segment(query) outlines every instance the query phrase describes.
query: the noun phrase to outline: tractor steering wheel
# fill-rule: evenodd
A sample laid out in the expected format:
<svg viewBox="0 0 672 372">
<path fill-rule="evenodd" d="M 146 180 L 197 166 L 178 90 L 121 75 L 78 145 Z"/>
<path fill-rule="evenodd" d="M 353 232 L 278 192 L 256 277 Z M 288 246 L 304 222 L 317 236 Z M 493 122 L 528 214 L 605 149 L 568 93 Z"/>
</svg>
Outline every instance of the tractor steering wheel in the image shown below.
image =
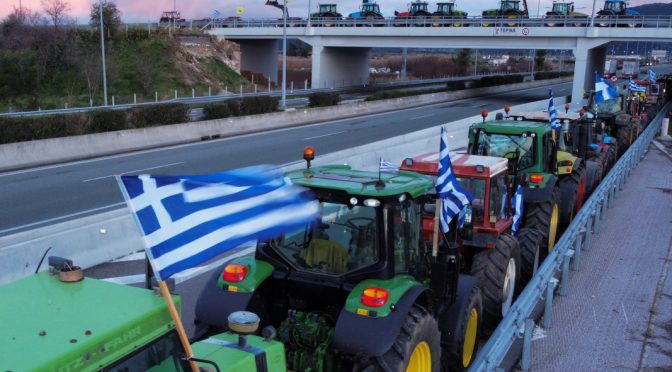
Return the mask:
<svg viewBox="0 0 672 372">
<path fill-rule="evenodd" d="M 350 228 L 358 230 L 363 229 L 367 229 L 372 226 L 374 222 L 374 218 L 364 217 L 355 217 L 347 220 L 345 225 Z"/>
</svg>

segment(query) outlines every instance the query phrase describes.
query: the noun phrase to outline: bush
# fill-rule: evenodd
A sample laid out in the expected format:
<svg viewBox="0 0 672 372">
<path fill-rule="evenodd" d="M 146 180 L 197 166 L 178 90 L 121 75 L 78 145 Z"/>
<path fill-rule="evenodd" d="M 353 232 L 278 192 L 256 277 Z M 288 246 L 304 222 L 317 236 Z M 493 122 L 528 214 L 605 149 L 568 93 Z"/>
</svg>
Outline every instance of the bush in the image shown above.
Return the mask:
<svg viewBox="0 0 672 372">
<path fill-rule="evenodd" d="M 95 110 L 89 113 L 90 121 L 87 133 L 97 133 L 120 130 L 127 129 L 127 112 L 124 110 Z"/>
<path fill-rule="evenodd" d="M 224 103 L 226 103 L 231 114 L 231 116 L 240 116 L 241 114 L 241 101 L 239 100 L 229 100 Z"/>
<path fill-rule="evenodd" d="M 206 104 L 203 109 L 204 119 L 209 120 L 222 118 L 226 118 L 232 116 L 231 110 L 229 106 L 229 101 L 218 103 L 214 103 Z"/>
<path fill-rule="evenodd" d="M 466 81 L 448 81 L 446 84 L 446 90 L 448 91 L 452 91 L 465 89 L 466 85 Z"/>
<path fill-rule="evenodd" d="M 86 133 L 86 129 L 88 122 L 87 116 L 82 114 L 73 114 L 69 115 L 50 115 L 30 117 L 6 117 L 0 118 L 0 143 L 10 143 L 60 137 L 82 134 Z"/>
<path fill-rule="evenodd" d="M 337 105 L 341 100 L 340 93 L 322 92 L 314 93 L 309 95 L 309 107 L 321 107 Z"/>
<path fill-rule="evenodd" d="M 474 81 L 472 85 L 473 88 L 487 87 L 517 83 L 521 83 L 524 79 L 524 75 L 495 75 L 493 76 L 486 76 Z"/>
<path fill-rule="evenodd" d="M 277 111 L 278 103 L 278 98 L 269 96 L 257 96 L 253 97 L 247 97 L 243 98 L 240 104 L 240 115 L 247 115 L 260 114 L 272 112 Z"/>
<path fill-rule="evenodd" d="M 179 103 L 174 104 L 152 105 L 134 108 L 131 110 L 130 117 L 130 126 L 134 128 L 141 128 L 162 125 L 174 124 L 188 122 L 189 118 L 188 114 L 190 109 L 187 105 Z"/>
<path fill-rule="evenodd" d="M 564 71 L 565 72 L 551 71 L 544 71 L 542 72 L 536 72 L 534 75 L 535 80 L 541 80 L 557 78 L 564 76 L 568 76 L 573 74 L 572 72 Z"/>
</svg>

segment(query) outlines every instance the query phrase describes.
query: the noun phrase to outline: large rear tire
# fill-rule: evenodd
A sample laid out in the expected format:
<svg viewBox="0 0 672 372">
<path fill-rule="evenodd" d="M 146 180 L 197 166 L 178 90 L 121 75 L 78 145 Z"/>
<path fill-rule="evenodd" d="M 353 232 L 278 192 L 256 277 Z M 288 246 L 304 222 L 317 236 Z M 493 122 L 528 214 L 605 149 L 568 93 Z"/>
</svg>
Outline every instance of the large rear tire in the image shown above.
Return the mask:
<svg viewBox="0 0 672 372">
<path fill-rule="evenodd" d="M 570 174 L 563 177 L 560 182 L 561 194 L 561 211 L 560 220 L 562 224 L 566 226 L 570 224 L 575 214 L 583 204 L 586 193 L 586 172 L 585 163 L 582 161 L 578 168 L 572 171 Z"/>
<path fill-rule="evenodd" d="M 527 203 L 524 207 L 524 227 L 535 228 L 541 232 L 544 238 L 541 244 L 541 259 L 543 260 L 552 249 L 556 241 L 557 237 L 559 221 L 559 211 L 560 189 L 555 187 L 552 192 L 551 200 L 537 203 Z"/>
<path fill-rule="evenodd" d="M 535 274 L 541 262 L 541 243 L 543 239 L 543 235 L 539 230 L 532 228 L 521 228 L 518 234 L 518 239 L 521 255 L 521 275 L 518 286 L 520 292 L 524 287 Z"/>
<path fill-rule="evenodd" d="M 619 155 L 621 155 L 628 149 L 632 142 L 634 125 L 633 125 L 632 121 L 626 125 L 618 127 L 617 132 L 617 140 Z"/>
<path fill-rule="evenodd" d="M 371 372 L 378 371 L 436 372 L 440 370 L 441 337 L 437 320 L 422 306 L 414 304 L 407 315 L 405 320 L 395 341 L 388 351 L 381 356 L 369 358 L 361 361 L 355 366 L 354 370 Z"/>
<path fill-rule="evenodd" d="M 603 177 L 604 173 L 604 168 L 607 160 L 602 158 L 606 158 L 606 154 L 599 154 L 599 157 L 586 161 L 586 194 L 585 198 L 587 201 L 588 198 L 599 185 Z"/>
<path fill-rule="evenodd" d="M 503 234 L 498 237 L 493 248 L 482 251 L 474 255 L 471 268 L 471 275 L 479 279 L 483 293 L 483 314 L 484 328 L 492 331 L 509 309 L 515 296 L 516 283 L 520 276 L 521 261 L 519 244 L 515 238 L 507 234 Z"/>
<path fill-rule="evenodd" d="M 458 286 L 457 301 L 440 317 L 443 346 L 441 357 L 441 371 L 464 371 L 470 366 L 474 359 L 478 350 L 478 346 L 481 333 L 483 308 L 481 292 L 477 283 L 477 279 L 466 275 L 460 275 Z"/>
</svg>

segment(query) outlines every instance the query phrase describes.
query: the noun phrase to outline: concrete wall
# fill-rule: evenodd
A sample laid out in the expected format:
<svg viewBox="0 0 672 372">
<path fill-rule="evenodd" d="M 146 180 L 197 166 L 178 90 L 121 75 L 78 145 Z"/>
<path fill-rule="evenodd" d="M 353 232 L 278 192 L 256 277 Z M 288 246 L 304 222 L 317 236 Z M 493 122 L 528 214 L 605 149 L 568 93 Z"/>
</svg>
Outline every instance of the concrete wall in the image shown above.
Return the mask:
<svg viewBox="0 0 672 372">
<path fill-rule="evenodd" d="M 606 47 L 590 47 L 594 44 L 589 44 L 580 46 L 573 50 L 575 61 L 572 94 L 572 102 L 577 103 L 581 101 L 584 91 L 589 92 L 594 89 L 595 78 L 594 78 L 596 70 L 601 77 L 603 72 L 606 58 Z M 583 41 L 579 41 L 583 44 Z"/>
<path fill-rule="evenodd" d="M 370 48 L 343 48 L 325 47 L 314 45 L 312 48 L 312 53 L 311 88 L 333 88 L 347 86 L 361 85 L 368 82 L 369 72 Z"/>
<path fill-rule="evenodd" d="M 555 79 L 493 87 L 470 89 L 447 93 L 437 93 L 386 100 L 345 104 L 329 107 L 291 110 L 260 115 L 237 117 L 147 128 L 24 142 L 0 145 L 0 171 L 45 165 L 152 148 L 198 141 L 205 137 L 218 136 L 224 137 L 263 131 L 351 117 L 468 98 L 486 94 L 490 94 L 566 81 L 566 79 Z"/>
<path fill-rule="evenodd" d="M 69 257 L 79 266 L 87 268 L 133 252 L 143 250 L 143 242 L 134 219 L 126 208 L 73 220 L 42 228 L 7 236 L 0 237 L 0 284 L 21 278 L 34 272 L 42 255 L 48 247 L 54 247 L 48 254 Z M 329 164 L 347 164 L 359 169 L 376 170 L 380 157 L 399 165 L 403 159 L 431 151 L 438 151 L 440 126 L 423 130 L 328 154 L 317 154 L 314 165 Z M 467 143 L 466 130 L 471 123 L 482 120 L 479 115 L 445 124 L 450 140 L 450 149 L 455 150 L 465 147 Z M 538 110 L 547 108 L 548 101 L 544 100 L 512 107 L 512 112 Z M 281 165 L 285 170 L 298 169 L 306 166 L 304 161 Z M 495 116 L 502 109 L 491 112 L 491 117 Z M 562 97 L 558 97 L 558 102 L 562 102 Z M 43 263 L 42 270 L 47 269 Z"/>
<path fill-rule="evenodd" d="M 257 40 L 239 40 L 241 54 L 240 67 L 241 71 L 251 71 L 261 74 L 267 79 L 275 83 L 278 83 L 278 41 L 273 39 L 261 39 Z"/>
</svg>

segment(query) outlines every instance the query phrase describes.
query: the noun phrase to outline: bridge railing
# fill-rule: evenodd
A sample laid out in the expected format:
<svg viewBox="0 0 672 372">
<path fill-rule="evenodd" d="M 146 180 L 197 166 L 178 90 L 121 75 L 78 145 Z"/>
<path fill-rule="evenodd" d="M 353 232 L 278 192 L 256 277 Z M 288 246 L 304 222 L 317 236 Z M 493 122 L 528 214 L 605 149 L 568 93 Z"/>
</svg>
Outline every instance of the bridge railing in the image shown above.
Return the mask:
<svg viewBox="0 0 672 372">
<path fill-rule="evenodd" d="M 313 17 L 309 20 L 304 18 L 290 17 L 287 21 L 287 27 L 349 27 L 586 27 L 590 25 L 590 17 L 518 17 L 514 16 L 500 17 L 482 17 L 407 17 L 353 18 L 345 17 L 340 19 L 329 17 L 325 18 Z M 594 27 L 660 28 L 672 28 L 672 16 L 595 16 Z M 275 18 L 248 19 L 233 17 L 229 19 L 216 19 L 212 21 L 210 26 L 214 28 L 232 28 L 251 27 L 256 28 L 283 27 L 283 19 Z"/>
<path fill-rule="evenodd" d="M 662 120 L 668 112 L 670 104 L 667 104 L 657 115 L 634 143 L 619 160 L 586 202 L 548 256 L 478 354 L 468 372 L 494 371 L 499 369 L 514 342 L 523 338 L 523 347 L 521 361 L 522 371 L 529 370 L 530 358 L 531 338 L 534 327 L 533 312 L 541 300 L 546 302 L 542 323 L 545 328 L 551 325 L 553 296 L 557 281 L 554 276 L 560 271 L 559 296 L 567 296 L 570 265 L 571 261 L 573 271 L 579 271 L 582 253 L 591 249 L 592 235 L 598 232 L 600 223 L 613 203 L 616 196 L 623 188 L 632 171 L 638 164 L 661 125 Z"/>
</svg>

